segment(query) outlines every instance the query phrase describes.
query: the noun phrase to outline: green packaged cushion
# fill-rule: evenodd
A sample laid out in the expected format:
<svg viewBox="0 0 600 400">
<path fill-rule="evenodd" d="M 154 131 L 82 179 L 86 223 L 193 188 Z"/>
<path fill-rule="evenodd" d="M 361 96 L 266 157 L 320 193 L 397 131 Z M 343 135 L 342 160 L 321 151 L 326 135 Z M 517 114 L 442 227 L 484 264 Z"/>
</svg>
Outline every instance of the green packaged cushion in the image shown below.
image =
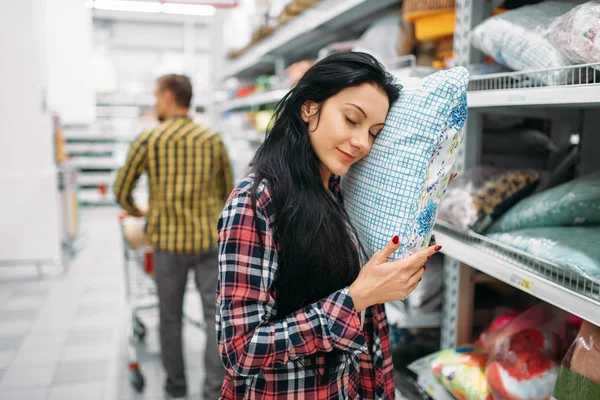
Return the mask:
<svg viewBox="0 0 600 400">
<path fill-rule="evenodd" d="M 600 226 L 595 227 L 548 227 L 524 229 L 512 232 L 488 234 L 487 236 L 495 240 L 531 254 L 565 269 L 600 283 Z"/>
<path fill-rule="evenodd" d="M 526 228 L 544 227 L 600 225 L 600 172 L 564 184 L 530 197 L 519 202 L 507 212 L 490 227 L 488 233 L 508 232 Z"/>
</svg>

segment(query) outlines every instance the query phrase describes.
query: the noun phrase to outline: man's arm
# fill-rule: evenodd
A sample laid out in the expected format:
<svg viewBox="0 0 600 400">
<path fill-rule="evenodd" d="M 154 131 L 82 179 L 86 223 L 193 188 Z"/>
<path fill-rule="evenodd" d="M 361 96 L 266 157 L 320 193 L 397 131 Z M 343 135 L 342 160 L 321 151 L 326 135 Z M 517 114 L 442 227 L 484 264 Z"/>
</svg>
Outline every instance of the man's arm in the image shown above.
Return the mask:
<svg viewBox="0 0 600 400">
<path fill-rule="evenodd" d="M 233 189 L 233 177 L 231 165 L 227 150 L 220 135 L 219 136 L 216 146 L 216 161 L 219 168 L 219 198 L 222 199 L 222 204 L 225 205 Z"/>
<path fill-rule="evenodd" d="M 147 149 L 146 142 L 148 139 L 150 132 L 145 132 L 139 136 L 132 144 L 129 150 L 124 166 L 119 170 L 114 187 L 114 193 L 120 206 L 131 215 L 137 217 L 143 216 L 143 212 L 136 206 L 132 193 L 136 186 L 140 176 L 146 168 L 147 162 Z"/>
</svg>

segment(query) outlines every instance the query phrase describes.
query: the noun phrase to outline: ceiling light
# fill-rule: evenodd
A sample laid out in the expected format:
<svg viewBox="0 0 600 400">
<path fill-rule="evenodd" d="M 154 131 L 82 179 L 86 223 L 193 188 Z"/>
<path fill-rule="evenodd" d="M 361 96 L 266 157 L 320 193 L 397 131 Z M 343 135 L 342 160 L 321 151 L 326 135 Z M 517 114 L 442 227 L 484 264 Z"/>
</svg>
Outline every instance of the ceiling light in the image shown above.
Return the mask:
<svg viewBox="0 0 600 400">
<path fill-rule="evenodd" d="M 180 4 L 170 3 L 162 4 L 161 12 L 169 14 L 197 15 L 202 16 L 211 16 L 215 14 L 215 7 L 207 5 Z"/>
<path fill-rule="evenodd" d="M 96 9 L 102 10 L 119 11 L 141 12 L 150 13 L 159 13 L 161 10 L 161 4 L 159 3 L 143 1 L 121 0 L 95 0 L 93 6 Z"/>
<path fill-rule="evenodd" d="M 210 16 L 214 15 L 216 11 L 215 7 L 207 5 L 183 4 L 166 3 L 162 4 L 158 2 L 144 1 L 120 0 L 93 0 L 91 6 L 96 9 L 101 10 L 137 12 L 150 13 L 159 13 L 185 15 L 206 16 Z"/>
</svg>

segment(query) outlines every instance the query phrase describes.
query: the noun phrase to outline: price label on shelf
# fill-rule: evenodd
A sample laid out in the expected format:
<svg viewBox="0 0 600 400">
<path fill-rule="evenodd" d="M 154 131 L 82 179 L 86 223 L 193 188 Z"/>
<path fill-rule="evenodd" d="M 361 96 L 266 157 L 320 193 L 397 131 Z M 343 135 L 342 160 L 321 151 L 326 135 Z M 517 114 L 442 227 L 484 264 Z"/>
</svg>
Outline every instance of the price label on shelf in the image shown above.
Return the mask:
<svg viewBox="0 0 600 400">
<path fill-rule="evenodd" d="M 532 280 L 525 277 L 523 277 L 516 275 L 512 275 L 511 278 L 511 282 L 517 286 L 522 290 L 528 292 L 532 291 L 533 282 Z"/>
</svg>

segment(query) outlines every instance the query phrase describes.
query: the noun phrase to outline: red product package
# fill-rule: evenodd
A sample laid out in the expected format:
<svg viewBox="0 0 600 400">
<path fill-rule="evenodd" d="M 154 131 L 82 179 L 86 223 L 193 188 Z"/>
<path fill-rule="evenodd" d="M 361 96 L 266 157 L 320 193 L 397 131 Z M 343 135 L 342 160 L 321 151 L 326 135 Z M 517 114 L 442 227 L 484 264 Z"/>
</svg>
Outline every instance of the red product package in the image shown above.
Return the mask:
<svg viewBox="0 0 600 400">
<path fill-rule="evenodd" d="M 500 329 L 486 331 L 479 340 L 482 345 L 490 354 L 486 371 L 486 378 L 495 400 L 545 400 L 550 398 L 558 376 L 559 370 L 558 360 L 562 358 L 565 341 L 567 314 L 561 310 L 543 303 L 535 306 L 509 321 Z"/>
</svg>

